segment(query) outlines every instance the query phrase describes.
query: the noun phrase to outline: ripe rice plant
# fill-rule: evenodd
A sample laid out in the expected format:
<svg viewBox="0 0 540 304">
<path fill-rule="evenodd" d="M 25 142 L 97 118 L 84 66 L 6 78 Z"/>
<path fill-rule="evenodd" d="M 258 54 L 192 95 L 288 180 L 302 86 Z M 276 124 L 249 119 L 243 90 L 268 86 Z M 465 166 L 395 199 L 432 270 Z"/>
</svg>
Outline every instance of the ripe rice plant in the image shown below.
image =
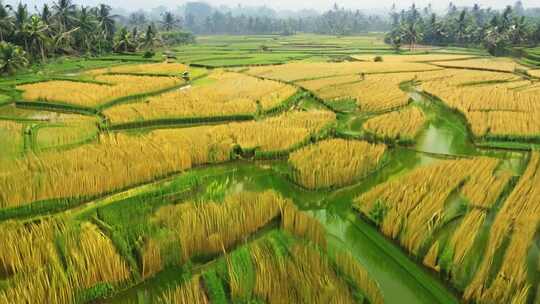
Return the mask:
<svg viewBox="0 0 540 304">
<path fill-rule="evenodd" d="M 289 158 L 289 163 L 293 171 L 292 178 L 301 185 L 309 189 L 316 189 L 347 185 L 373 172 L 379 164 L 386 150 L 386 146 L 382 145 L 374 145 L 366 142 L 350 141 L 339 139 L 332 139 L 312 145 L 292 153 Z"/>
<path fill-rule="evenodd" d="M 440 251 L 439 245 L 439 241 L 435 241 L 424 258 L 423 260 L 423 264 L 427 267 L 428 267 L 436 271 L 440 271 L 440 268 L 438 264 L 438 259 Z"/>
<path fill-rule="evenodd" d="M 321 89 L 315 92 L 319 97 L 325 100 L 338 100 L 355 99 L 361 112 L 377 112 L 396 108 L 407 105 L 409 101 L 409 94 L 400 89 L 400 83 L 411 80 L 416 77 L 416 73 L 398 73 L 396 74 L 366 75 L 363 81 L 356 83 L 347 83 L 342 85 L 330 86 Z"/>
<path fill-rule="evenodd" d="M 186 261 L 195 256 L 217 254 L 245 239 L 274 220 L 281 219 L 282 228 L 292 234 L 309 240 L 321 246 L 326 247 L 324 231 L 317 221 L 298 211 L 291 203 L 275 193 L 270 192 L 254 193 L 244 192 L 226 197 L 223 203 L 208 202 L 204 203 L 186 203 L 174 206 L 163 207 L 156 212 L 154 222 L 157 226 L 166 228 L 179 238 L 182 252 L 182 260 Z M 155 251 L 156 245 L 146 245 L 147 250 Z M 155 266 L 151 269 L 161 269 Z M 160 255 L 154 252 L 154 256 Z"/>
<path fill-rule="evenodd" d="M 38 156 L 30 154 L 26 158 L 1 165 L 5 170 L 0 177 L 0 188 L 7 190 L 0 193 L 0 204 L 2 208 L 18 206 L 36 201 L 73 197 L 83 197 L 96 195 L 113 191 L 124 188 L 130 185 L 154 179 L 168 173 L 181 171 L 191 167 L 192 161 L 190 154 L 186 149 L 179 149 L 185 141 L 179 136 L 169 136 L 157 132 L 142 138 L 133 137 L 120 134 L 113 136 L 103 136 L 97 144 L 86 145 L 67 151 L 44 153 Z"/>
<path fill-rule="evenodd" d="M 0 149 L 0 159 L 5 158 L 11 158 L 19 156 L 23 150 L 24 145 L 23 136 L 24 125 L 20 123 L 9 121 L 0 120 L 0 138 L 2 138 L 2 146 Z"/>
<path fill-rule="evenodd" d="M 471 55 L 445 54 L 421 54 L 417 55 L 382 55 L 383 62 L 399 63 L 408 62 L 420 62 L 418 63 L 427 62 L 446 61 L 450 60 L 467 59 L 471 57 Z M 374 61 L 375 55 L 355 55 L 354 58 L 361 61 Z"/>
<path fill-rule="evenodd" d="M 473 246 L 477 233 L 484 223 L 486 216 L 486 212 L 482 210 L 472 209 L 465 216 L 462 220 L 459 226 L 452 236 L 449 245 L 453 253 L 453 263 L 456 268 L 463 264 L 466 256 L 469 253 Z"/>
<path fill-rule="evenodd" d="M 15 227 L 12 223 L 4 224 L 0 227 L 8 238 L 18 238 L 19 244 L 11 246 L 6 253 L 2 252 L 2 263 L 9 265 L 15 272 L 7 288 L 0 290 L 0 303 L 71 303 L 78 302 L 83 291 L 100 283 L 117 284 L 130 280 L 130 274 L 127 265 L 117 253 L 111 241 L 107 238 L 93 225 L 87 222 L 80 225 L 68 227 L 61 222 L 52 221 Z"/>
<path fill-rule="evenodd" d="M 95 77 L 95 80 L 111 84 L 109 85 L 83 82 L 61 81 L 50 81 L 18 86 L 17 88 L 24 91 L 23 96 L 23 100 L 30 101 L 60 102 L 88 107 L 94 107 L 114 100 L 119 98 L 169 88 L 180 84 L 184 81 L 175 77 L 128 76 L 126 75 L 103 75 Z"/>
<path fill-rule="evenodd" d="M 481 264 L 472 281 L 465 291 L 464 296 L 467 300 L 474 300 L 480 303 L 488 303 L 498 301 L 506 303 L 525 303 L 530 291 L 533 287 L 529 279 L 527 267 L 530 251 L 536 239 L 537 226 L 530 223 L 537 223 L 540 219 L 540 207 L 538 203 L 538 197 L 540 197 L 540 175 L 538 171 L 540 167 L 540 153 L 533 152 L 527 169 L 497 215 L 490 231 L 488 242 Z M 497 259 L 502 259 L 498 269 L 492 268 Z M 509 240 L 504 252 L 500 251 L 505 240 Z M 490 278 L 493 274 L 495 276 L 490 285 Z M 495 275 L 491 272 L 496 270 Z"/>
<path fill-rule="evenodd" d="M 315 92 L 321 90 L 325 88 L 361 82 L 363 80 L 359 74 L 354 74 L 352 75 L 338 76 L 334 77 L 322 78 L 297 82 L 296 84 L 308 90 Z"/>
<path fill-rule="evenodd" d="M 127 264 L 117 252 L 112 242 L 94 225 L 87 222 L 81 225 L 81 232 L 72 237 L 68 236 L 65 243 L 67 255 L 66 263 L 71 275 L 72 284 L 81 288 L 89 288 L 100 282 L 117 283 L 127 281 L 130 277 L 130 271 Z"/>
<path fill-rule="evenodd" d="M 540 99 L 537 86 L 532 85 L 526 81 L 517 81 L 516 77 L 501 73 L 477 71 L 461 71 L 449 70 L 444 72 L 427 73 L 422 76 L 424 90 L 440 98 L 451 107 L 463 113 L 468 121 L 475 136 L 479 138 L 487 136 L 512 136 L 516 137 L 537 136 L 540 132 L 540 124 L 536 118 L 540 112 Z"/>
<path fill-rule="evenodd" d="M 161 253 L 160 243 L 155 239 L 150 238 L 146 241 L 142 250 L 142 278 L 147 279 L 157 273 L 163 270 L 164 264 L 162 260 Z"/>
<path fill-rule="evenodd" d="M 336 254 L 335 261 L 339 269 L 352 279 L 356 286 L 358 286 L 363 293 L 368 297 L 369 303 L 374 304 L 381 304 L 385 303 L 384 298 L 378 285 L 377 282 L 372 279 L 366 269 L 361 266 L 350 253 L 346 252 L 340 252 Z"/>
<path fill-rule="evenodd" d="M 182 260 L 186 261 L 195 255 L 202 254 L 216 254 L 221 252 L 224 248 L 228 248 L 265 226 L 280 214 L 280 209 L 286 202 L 274 192 L 266 192 L 259 195 L 254 193 L 243 193 L 228 197 L 224 203 L 214 203 L 210 202 L 204 204 L 186 203 L 175 206 L 167 206 L 159 209 L 154 218 L 158 226 L 170 229 L 179 236 L 182 250 Z"/>
<path fill-rule="evenodd" d="M 300 62 L 296 63 L 290 63 L 282 65 L 254 67 L 248 71 L 249 74 L 277 80 L 290 81 L 296 81 L 311 80 L 319 78 L 359 74 L 384 73 L 414 72 L 440 70 L 441 69 L 428 64 L 418 63 L 403 63 L 359 62 L 329 63 L 305 63 Z"/>
<path fill-rule="evenodd" d="M 263 80 L 237 73 L 215 72 L 208 77 L 215 81 L 207 84 L 174 91 L 146 99 L 142 102 L 125 104 L 108 109 L 104 113 L 114 123 L 122 123 L 134 121 L 184 117 L 201 117 L 224 116 L 243 114 L 256 114 L 259 104 L 263 110 L 273 108 L 297 92 L 295 87 L 274 81 Z"/>
<path fill-rule="evenodd" d="M 95 121 L 83 122 L 75 122 L 67 124 L 55 124 L 48 126 L 39 127 L 34 130 L 38 133 L 34 135 L 37 146 L 37 150 L 42 150 L 50 148 L 75 146 L 86 142 L 98 136 L 98 127 Z"/>
<path fill-rule="evenodd" d="M 309 111 L 307 112 L 288 112 L 282 115 L 255 122 L 237 123 L 233 123 L 223 126 L 216 127 L 215 132 L 220 133 L 229 133 L 235 143 L 246 149 L 257 149 L 265 152 L 287 150 L 291 148 L 295 145 L 304 141 L 312 135 L 317 133 L 336 120 L 336 116 L 333 112 L 325 111 Z M 272 136 L 267 135 L 272 134 Z"/>
<path fill-rule="evenodd" d="M 326 248 L 326 233 L 321 225 L 315 219 L 303 212 L 299 212 L 291 202 L 284 204 L 281 208 L 281 217 L 282 229 L 297 237 L 308 240 L 324 249 Z"/>
<path fill-rule="evenodd" d="M 0 273 L 3 276 L 9 276 L 19 273 L 36 271 L 44 265 L 54 263 L 55 256 L 50 255 L 51 246 L 55 238 L 56 233 L 63 230 L 63 223 L 59 221 L 47 221 L 40 223 L 26 226 L 18 222 L 7 222 L 0 224 L 0 232 L 4 241 L 4 245 L 0 251 Z"/>
<path fill-rule="evenodd" d="M 200 275 L 196 275 L 186 283 L 184 283 L 181 287 L 165 292 L 160 299 L 159 303 L 168 304 L 182 304 L 186 303 L 199 304 L 206 304 L 210 303 L 210 302 L 203 288 L 202 289 L 201 279 Z"/>
<path fill-rule="evenodd" d="M 162 62 L 160 63 L 145 64 L 131 65 L 124 65 L 101 69 L 97 69 L 88 71 L 84 74 L 95 76 L 109 73 L 122 74 L 142 74 L 171 75 L 179 75 L 184 72 L 189 71 L 189 67 L 183 64 L 179 63 L 172 63 Z"/>
<path fill-rule="evenodd" d="M 295 244 L 289 249 L 291 254 L 284 258 L 280 258 L 279 254 L 274 251 L 272 245 L 266 242 L 251 248 L 251 254 L 256 274 L 253 294 L 268 303 L 353 303 L 353 297 L 347 285 L 333 270 L 330 261 L 310 246 Z"/>
<path fill-rule="evenodd" d="M 379 208 L 385 212 L 383 219 L 373 219 L 380 223 L 380 229 L 386 235 L 394 239 L 399 237 L 401 244 L 416 256 L 420 248 L 429 239 L 430 235 L 440 227 L 445 222 L 446 203 L 451 193 L 459 190 L 463 196 L 462 188 L 474 187 L 475 191 L 481 191 L 489 186 L 492 179 L 480 180 L 482 169 L 491 166 L 498 166 L 499 160 L 485 158 L 466 160 L 442 161 L 433 165 L 419 168 L 406 175 L 382 184 L 375 187 L 355 200 L 355 207 L 367 216 L 372 218 Z M 487 195 L 485 199 L 497 198 L 503 188 L 492 190 L 498 191 L 497 195 Z M 491 206 L 494 202 L 478 202 L 475 204 Z M 473 185 L 467 186 L 470 181 Z"/>
<path fill-rule="evenodd" d="M 404 110 L 381 115 L 368 120 L 363 126 L 366 130 L 383 138 L 392 139 L 408 140 L 409 141 L 414 140 L 425 124 L 426 120 L 424 113 L 416 107 L 410 107 Z"/>
<path fill-rule="evenodd" d="M 349 254 L 339 253 L 336 260 L 329 258 L 326 252 L 301 239 L 295 238 L 280 232 L 271 232 L 270 234 L 236 250 L 206 268 L 203 275 L 205 286 L 201 283 L 201 279 L 197 274 L 189 281 L 164 294 L 161 298 L 163 303 L 205 303 L 214 296 L 214 287 L 209 285 L 208 273 L 219 280 L 218 284 L 226 284 L 230 293 L 230 299 L 222 297 L 223 301 L 250 303 L 255 300 L 273 303 L 353 303 L 359 302 L 379 304 L 384 303 L 381 293 L 376 283 L 370 279 L 366 271 Z M 363 293 L 367 299 L 358 294 L 353 295 L 352 290 Z M 343 274 L 348 277 L 350 281 L 344 279 Z"/>
<path fill-rule="evenodd" d="M 528 71 L 529 75 L 533 76 L 534 77 L 540 77 L 540 69 L 535 69 L 537 70 L 530 70 Z"/>
<path fill-rule="evenodd" d="M 0 192 L 0 207 L 5 208 L 18 206 L 36 201 L 74 197 L 87 197 L 116 191 L 138 183 L 147 182 L 166 175 L 183 171 L 197 165 L 223 162 L 230 159 L 231 152 L 236 144 L 244 148 L 258 148 L 262 151 L 286 150 L 306 140 L 309 136 L 335 120 L 335 114 L 327 111 L 313 111 L 311 112 L 294 112 L 260 121 L 181 129 L 158 130 L 142 136 L 133 136 L 121 134 L 107 135 L 100 137 L 99 142 L 60 152 L 49 152 L 38 155 L 30 154 L 25 158 L 14 161 L 0 161 L 0 165 L 4 170 L 0 176 L 0 188 L 7 190 Z"/>
<path fill-rule="evenodd" d="M 452 68 L 467 68 L 474 69 L 495 71 L 508 72 L 514 72 L 516 68 L 523 69 L 527 69 L 526 67 L 521 65 L 517 63 L 513 60 L 509 58 L 496 58 L 490 57 L 488 58 L 480 58 L 464 60 L 451 61 L 447 61 L 437 62 L 436 65 L 441 67 Z"/>
</svg>

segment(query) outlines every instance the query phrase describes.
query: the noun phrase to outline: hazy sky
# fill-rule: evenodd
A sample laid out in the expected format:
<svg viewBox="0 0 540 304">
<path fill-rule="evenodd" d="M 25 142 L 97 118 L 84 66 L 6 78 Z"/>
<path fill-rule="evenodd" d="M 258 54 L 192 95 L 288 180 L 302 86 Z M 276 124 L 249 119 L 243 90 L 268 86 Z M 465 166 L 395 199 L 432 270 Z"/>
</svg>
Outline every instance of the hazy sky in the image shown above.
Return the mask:
<svg viewBox="0 0 540 304">
<path fill-rule="evenodd" d="M 286 0 L 207 0 L 206 2 L 212 5 L 219 5 L 224 4 L 229 6 L 233 6 L 239 4 L 250 6 L 256 6 L 265 5 L 279 10 L 286 9 L 297 10 L 307 8 L 321 11 L 330 8 L 335 1 L 342 6 L 349 8 L 360 8 L 369 9 L 373 8 L 386 9 L 390 8 L 394 2 L 401 7 L 409 6 L 414 2 L 419 6 L 424 6 L 430 3 L 437 8 L 446 8 L 450 0 L 415 0 L 417 1 L 407 0 L 342 0 L 338 1 L 332 0 L 314 0 L 308 1 Z M 141 8 L 147 9 L 162 5 L 173 8 L 189 1 L 186 0 L 122 0 L 75 0 L 76 3 L 86 5 L 95 5 L 99 3 L 105 3 L 115 7 L 120 7 L 130 10 L 135 10 Z M 496 8 L 505 6 L 514 2 L 514 0 L 452 0 L 458 6 L 466 5 L 470 6 L 474 3 L 478 3 L 484 6 L 490 6 Z M 27 3 L 30 7 L 39 6 L 46 2 L 51 2 L 44 0 L 21 0 L 23 3 Z M 525 7 L 540 7 L 540 0 L 523 0 Z M 19 0 L 8 0 L 3 2 L 14 4 L 20 1 Z"/>
</svg>

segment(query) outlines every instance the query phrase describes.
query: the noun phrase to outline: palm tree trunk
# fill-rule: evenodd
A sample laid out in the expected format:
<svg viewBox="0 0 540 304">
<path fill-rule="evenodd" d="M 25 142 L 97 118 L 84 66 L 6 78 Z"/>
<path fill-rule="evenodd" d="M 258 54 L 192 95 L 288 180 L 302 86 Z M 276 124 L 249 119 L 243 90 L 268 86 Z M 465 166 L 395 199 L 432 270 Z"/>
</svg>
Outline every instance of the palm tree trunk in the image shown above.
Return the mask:
<svg viewBox="0 0 540 304">
<path fill-rule="evenodd" d="M 46 62 L 46 58 L 44 48 L 44 43 L 42 42 L 41 41 L 40 46 L 41 52 L 42 62 Z"/>
</svg>

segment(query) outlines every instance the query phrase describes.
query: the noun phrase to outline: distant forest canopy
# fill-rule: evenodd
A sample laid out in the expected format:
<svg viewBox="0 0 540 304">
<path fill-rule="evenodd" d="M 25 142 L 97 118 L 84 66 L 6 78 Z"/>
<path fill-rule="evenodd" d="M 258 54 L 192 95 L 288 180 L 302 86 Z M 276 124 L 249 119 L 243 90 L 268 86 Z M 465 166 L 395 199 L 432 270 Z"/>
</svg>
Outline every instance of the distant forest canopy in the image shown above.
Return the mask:
<svg viewBox="0 0 540 304">
<path fill-rule="evenodd" d="M 482 45 L 493 55 L 506 55 L 513 46 L 528 46 L 537 45 L 540 41 L 540 9 L 525 9 L 521 1 L 517 1 L 513 6 L 507 6 L 504 10 L 499 11 L 488 8 L 483 8 L 478 5 L 468 8 L 459 8 L 450 3 L 447 12 L 443 15 L 438 15 L 428 7 L 422 9 L 418 8 L 413 4 L 409 9 L 398 12 L 394 10 L 391 14 L 391 30 L 387 33 L 386 41 L 398 49 L 404 44 L 408 44 L 413 51 L 417 44 L 471 46 L 476 47 Z"/>
<path fill-rule="evenodd" d="M 173 10 L 161 7 L 152 10 L 121 14 L 116 13 L 110 6 L 102 4 L 96 7 L 76 5 L 72 0 L 56 0 L 41 7 L 32 8 L 20 3 L 14 6 L 6 5 L 0 0 L 0 73 L 31 62 L 45 61 L 49 57 L 68 54 L 79 55 L 96 55 L 111 52 L 129 52 L 144 50 L 150 58 L 155 48 L 164 45 L 175 45 L 195 42 L 193 34 L 269 34 L 290 35 L 301 32 L 342 36 L 373 32 L 386 32 L 386 41 L 398 49 L 406 45 L 414 49 L 417 44 L 484 46 L 493 54 L 502 54 L 512 46 L 537 44 L 540 40 L 540 8 L 527 8 L 519 1 L 503 10 L 496 10 L 475 5 L 468 7 L 457 7 L 450 3 L 446 12 L 435 12 L 431 7 L 419 8 L 413 4 L 410 8 L 400 11 L 395 8 L 389 13 L 368 14 L 361 10 L 346 9 L 336 4 L 328 11 L 321 13 L 311 10 L 295 12 L 276 12 L 266 7 L 213 7 L 203 2 L 189 2 Z"/>
</svg>

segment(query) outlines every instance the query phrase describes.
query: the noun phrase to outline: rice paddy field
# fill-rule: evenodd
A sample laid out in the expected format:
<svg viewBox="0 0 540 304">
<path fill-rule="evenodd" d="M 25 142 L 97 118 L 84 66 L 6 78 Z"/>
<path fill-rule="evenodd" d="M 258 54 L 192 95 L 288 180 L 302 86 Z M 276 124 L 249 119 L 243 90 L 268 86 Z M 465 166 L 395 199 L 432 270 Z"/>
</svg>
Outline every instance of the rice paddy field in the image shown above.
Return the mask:
<svg viewBox="0 0 540 304">
<path fill-rule="evenodd" d="M 536 303 L 540 301 L 538 226 L 540 219 L 540 152 L 540 85 L 534 68 L 509 58 L 491 58 L 479 50 L 432 48 L 396 54 L 378 33 L 356 37 L 304 35 L 282 36 L 202 36 L 196 44 L 172 48 L 177 60 L 164 62 L 160 54 L 145 60 L 141 54 L 86 58 L 65 58 L 36 68 L 30 73 L 0 79 L 0 271 L 0 303 L 338 303 L 389 304 L 475 303 L 479 304 Z"/>
</svg>

